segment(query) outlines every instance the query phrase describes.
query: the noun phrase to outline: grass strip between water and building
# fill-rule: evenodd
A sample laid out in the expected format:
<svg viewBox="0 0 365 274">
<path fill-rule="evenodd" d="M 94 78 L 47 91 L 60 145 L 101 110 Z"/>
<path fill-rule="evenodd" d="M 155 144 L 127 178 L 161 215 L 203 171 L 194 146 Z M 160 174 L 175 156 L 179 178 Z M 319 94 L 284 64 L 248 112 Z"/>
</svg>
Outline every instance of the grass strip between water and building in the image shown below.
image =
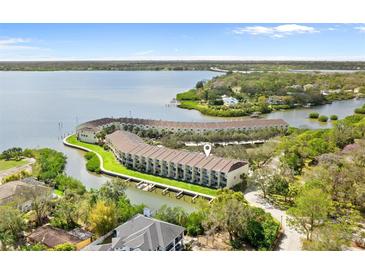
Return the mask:
<svg viewBox="0 0 365 274">
<path fill-rule="evenodd" d="M 158 183 L 166 185 L 166 187 L 170 186 L 175 187 L 208 195 L 212 196 L 216 196 L 217 190 L 188 183 L 171 179 L 144 173 L 129 169 L 122 165 L 116 158 L 112 151 L 108 151 L 104 150 L 101 146 L 93 144 L 85 143 L 77 140 L 76 135 L 71 135 L 65 140 L 70 144 L 86 148 L 98 154 L 102 157 L 104 169 L 113 172 L 119 173 L 124 175 L 136 177 L 142 180 L 147 180 L 154 181 Z"/>
</svg>

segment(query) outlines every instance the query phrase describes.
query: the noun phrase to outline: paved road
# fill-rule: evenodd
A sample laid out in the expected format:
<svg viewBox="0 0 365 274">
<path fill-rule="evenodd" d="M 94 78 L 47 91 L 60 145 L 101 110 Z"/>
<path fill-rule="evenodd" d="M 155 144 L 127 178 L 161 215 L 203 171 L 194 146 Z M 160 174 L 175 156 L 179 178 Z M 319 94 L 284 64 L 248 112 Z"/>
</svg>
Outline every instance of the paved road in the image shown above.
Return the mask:
<svg viewBox="0 0 365 274">
<path fill-rule="evenodd" d="M 27 161 L 29 161 L 25 164 L 21 166 L 8 169 L 1 171 L 0 172 L 0 181 L 1 183 L 2 179 L 9 176 L 20 172 L 23 171 L 31 172 L 32 170 L 32 169 L 31 165 L 35 163 L 35 159 L 31 158 L 28 158 Z"/>
<path fill-rule="evenodd" d="M 266 212 L 271 213 L 274 218 L 281 222 L 284 230 L 284 234 L 278 247 L 277 250 L 286 251 L 296 251 L 301 250 L 301 237 L 304 237 L 292 228 L 287 225 L 287 216 L 286 212 L 274 207 L 265 200 L 261 196 L 259 191 L 246 192 L 245 196 L 246 200 L 252 205 L 264 209 Z"/>
</svg>

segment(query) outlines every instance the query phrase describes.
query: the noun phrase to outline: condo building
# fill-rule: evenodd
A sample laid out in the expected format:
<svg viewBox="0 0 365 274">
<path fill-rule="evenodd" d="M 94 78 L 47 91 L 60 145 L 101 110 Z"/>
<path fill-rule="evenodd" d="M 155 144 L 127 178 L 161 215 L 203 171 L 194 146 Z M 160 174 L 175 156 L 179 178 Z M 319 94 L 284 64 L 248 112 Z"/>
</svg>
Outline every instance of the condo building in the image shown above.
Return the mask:
<svg viewBox="0 0 365 274">
<path fill-rule="evenodd" d="M 229 159 L 213 156 L 207 156 L 203 153 L 191 152 L 155 146 L 147 144 L 138 136 L 132 133 L 122 130 L 118 130 L 106 136 L 106 142 L 113 151 L 116 156 L 121 163 L 128 168 L 143 172 L 187 182 L 213 188 L 230 188 L 237 184 L 241 181 L 241 175 L 248 172 L 247 162 L 243 161 Z"/>
<path fill-rule="evenodd" d="M 268 128 L 269 129 L 280 129 L 285 130 L 288 128 L 288 124 L 282 119 L 248 119 L 230 120 L 214 122 L 181 122 L 157 120 L 132 118 L 103 118 L 101 119 L 95 120 L 81 124 L 77 127 L 76 131 L 78 139 L 84 142 L 93 143 L 97 143 L 97 133 L 103 129 L 114 125 L 116 129 L 127 129 L 133 127 L 137 127 L 144 130 L 150 130 L 148 129 L 156 130 L 160 132 L 182 132 L 187 133 L 191 132 L 196 133 L 202 133 L 210 131 L 224 131 L 231 130 L 250 131 Z"/>
<path fill-rule="evenodd" d="M 231 120 L 215 122 L 179 122 L 156 120 L 129 118 L 104 118 L 80 124 L 77 128 L 76 132 L 78 140 L 89 143 L 98 143 L 98 133 L 109 127 L 114 126 L 113 130 L 114 132 L 106 136 L 105 140 L 116 156 L 121 163 L 128 168 L 155 175 L 201 185 L 213 188 L 230 188 L 237 184 L 241 181 L 241 175 L 248 172 L 248 166 L 246 161 L 235 160 L 218 157 L 212 155 L 206 156 L 202 153 L 171 149 L 147 144 L 138 136 L 130 132 L 132 128 L 136 127 L 143 130 L 156 130 L 160 132 L 167 132 L 202 133 L 210 131 L 226 131 L 231 130 L 250 131 L 264 129 L 271 129 L 286 130 L 289 126 L 284 120 L 278 119 L 249 119 Z"/>
</svg>

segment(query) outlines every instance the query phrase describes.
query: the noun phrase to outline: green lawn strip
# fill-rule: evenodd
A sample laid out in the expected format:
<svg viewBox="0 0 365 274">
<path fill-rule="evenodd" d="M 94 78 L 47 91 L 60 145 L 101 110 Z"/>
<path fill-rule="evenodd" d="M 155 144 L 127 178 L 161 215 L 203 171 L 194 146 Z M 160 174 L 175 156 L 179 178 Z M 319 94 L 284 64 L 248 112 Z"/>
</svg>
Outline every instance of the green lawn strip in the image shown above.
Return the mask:
<svg viewBox="0 0 365 274">
<path fill-rule="evenodd" d="M 27 160 L 24 159 L 19 161 L 8 160 L 10 161 L 4 160 L 0 160 L 0 171 L 6 170 L 9 169 L 16 167 L 19 167 L 27 164 L 28 163 Z"/>
<path fill-rule="evenodd" d="M 120 173 L 126 175 L 133 176 L 142 179 L 149 180 L 164 184 L 170 186 L 172 186 L 192 191 L 208 195 L 215 196 L 217 191 L 216 190 L 179 181 L 171 179 L 165 178 L 128 169 L 121 164 L 115 157 L 111 151 L 106 151 L 101 147 L 97 145 L 85 143 L 81 142 L 77 140 L 76 135 L 71 135 L 73 136 L 68 137 L 66 141 L 72 144 L 87 148 L 99 154 L 103 159 L 104 164 L 104 168 L 110 171 Z"/>
<path fill-rule="evenodd" d="M 58 195 L 59 196 L 63 196 L 64 195 L 63 191 L 62 191 L 58 189 L 54 189 L 54 194 Z"/>
</svg>

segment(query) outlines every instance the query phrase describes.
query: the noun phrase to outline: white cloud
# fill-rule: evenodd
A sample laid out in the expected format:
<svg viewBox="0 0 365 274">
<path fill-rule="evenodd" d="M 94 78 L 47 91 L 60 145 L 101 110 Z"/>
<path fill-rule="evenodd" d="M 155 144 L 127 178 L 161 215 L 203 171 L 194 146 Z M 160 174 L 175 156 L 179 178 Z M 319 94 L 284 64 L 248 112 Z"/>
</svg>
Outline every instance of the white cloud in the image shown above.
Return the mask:
<svg viewBox="0 0 365 274">
<path fill-rule="evenodd" d="M 364 32 L 365 34 L 365 26 L 358 26 L 360 27 L 355 27 L 355 29 L 361 31 L 359 32 Z"/>
<path fill-rule="evenodd" d="M 27 44 L 32 41 L 30 39 L 20 38 L 0 38 L 0 49 L 21 49 L 34 48 L 28 45 Z"/>
<path fill-rule="evenodd" d="M 274 27 L 258 26 L 250 26 L 237 28 L 233 30 L 233 33 L 238 34 L 242 34 L 259 35 L 268 36 L 272 38 L 283 38 L 283 37 L 295 34 L 301 34 L 314 33 L 319 32 L 318 30 L 313 27 L 303 25 L 293 24 L 282 24 L 284 25 L 279 25 Z"/>
<path fill-rule="evenodd" d="M 142 56 L 149 55 L 155 51 L 151 50 L 145 50 L 147 51 L 143 51 L 134 53 L 134 55 L 138 56 Z"/>
</svg>

